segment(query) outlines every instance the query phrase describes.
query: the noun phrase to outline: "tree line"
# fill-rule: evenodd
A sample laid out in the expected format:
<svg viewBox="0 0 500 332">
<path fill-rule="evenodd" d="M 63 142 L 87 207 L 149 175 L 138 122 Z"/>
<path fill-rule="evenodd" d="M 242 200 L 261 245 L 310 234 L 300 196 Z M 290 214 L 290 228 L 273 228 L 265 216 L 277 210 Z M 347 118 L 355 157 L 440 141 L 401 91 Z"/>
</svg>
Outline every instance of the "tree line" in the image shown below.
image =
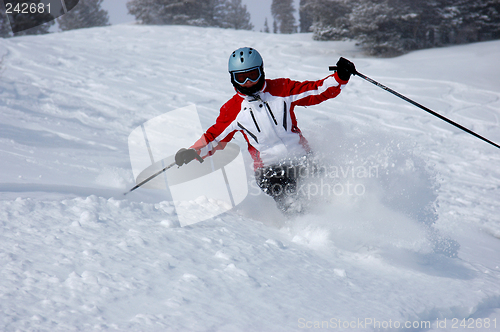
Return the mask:
<svg viewBox="0 0 500 332">
<path fill-rule="evenodd" d="M 241 0 L 130 0 L 126 3 L 129 13 L 135 16 L 138 23 L 144 24 L 171 25 L 176 24 L 241 29 L 249 30 L 253 29 L 250 19 L 250 15 Z M 8 37 L 26 35 L 47 34 L 56 21 L 60 30 L 64 31 L 68 30 L 109 25 L 109 17 L 107 11 L 101 8 L 103 0 L 65 0 L 65 2 L 78 2 L 74 8 L 67 13 L 54 20 L 50 21 L 51 17 L 49 13 L 19 13 L 11 10 L 8 18 L 5 7 L 0 1 L 0 37 Z M 42 0 L 23 0 L 24 3 L 39 5 Z M 34 27 L 24 30 L 28 26 L 32 26 L 34 22 L 40 23 L 47 22 Z M 10 19 L 15 25 L 11 28 Z M 15 33 L 11 31 L 23 30 Z"/>
<path fill-rule="evenodd" d="M 355 40 L 366 49 L 368 53 L 375 55 L 395 55 L 418 49 L 489 40 L 500 39 L 500 0 L 347 0 L 300 0 L 300 26 L 302 32 L 307 31 L 313 32 L 313 38 L 317 40 Z"/>
<path fill-rule="evenodd" d="M 250 15 L 241 0 L 131 0 L 127 2 L 127 7 L 130 14 L 134 15 L 137 21 L 142 24 L 159 25 L 189 25 L 207 27 L 215 27 L 250 30 L 254 28 L 250 20 Z"/>
<path fill-rule="evenodd" d="M 293 0 L 272 0 L 271 11 L 273 22 L 271 30 L 266 19 L 263 32 L 286 33 L 311 32 L 315 40 L 355 40 L 370 54 L 387 56 L 401 54 L 411 50 L 495 39 L 500 39 L 500 0 L 300 0 L 299 9 L 299 21 L 297 25 Z M 250 15 L 242 0 L 129 0 L 126 4 L 130 14 L 134 16 L 139 24 L 166 25 L 186 25 L 253 30 Z M 101 8 L 103 0 L 79 0 L 78 4 L 70 11 L 57 19 L 61 31 L 88 27 L 109 25 L 108 13 Z M 9 21 L 0 2 L 0 37 L 8 37 L 16 35 L 48 33 L 53 21 L 15 34 L 11 32 Z M 41 15 L 17 14 L 16 24 L 38 19 Z M 42 0 L 22 0 L 26 2 L 38 4 Z M 76 4 L 77 0 L 64 0 Z"/>
</svg>

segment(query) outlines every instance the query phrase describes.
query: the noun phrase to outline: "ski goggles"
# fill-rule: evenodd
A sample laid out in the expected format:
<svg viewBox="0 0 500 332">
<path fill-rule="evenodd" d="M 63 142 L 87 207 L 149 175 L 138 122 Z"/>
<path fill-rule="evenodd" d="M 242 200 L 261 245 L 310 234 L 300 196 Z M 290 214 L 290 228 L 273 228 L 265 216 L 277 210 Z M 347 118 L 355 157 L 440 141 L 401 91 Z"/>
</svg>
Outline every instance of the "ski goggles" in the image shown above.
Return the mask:
<svg viewBox="0 0 500 332">
<path fill-rule="evenodd" d="M 255 83 L 259 80 L 262 74 L 261 73 L 260 67 L 256 67 L 243 71 L 236 71 L 232 72 L 233 77 L 235 82 L 241 85 L 245 84 L 248 81 Z"/>
</svg>

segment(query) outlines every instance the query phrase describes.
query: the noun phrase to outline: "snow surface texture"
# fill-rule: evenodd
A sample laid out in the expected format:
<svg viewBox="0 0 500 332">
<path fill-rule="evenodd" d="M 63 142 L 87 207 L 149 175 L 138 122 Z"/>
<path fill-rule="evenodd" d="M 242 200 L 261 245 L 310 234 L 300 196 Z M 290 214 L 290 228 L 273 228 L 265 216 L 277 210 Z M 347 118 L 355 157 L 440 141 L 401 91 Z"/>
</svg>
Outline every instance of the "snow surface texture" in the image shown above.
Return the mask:
<svg viewBox="0 0 500 332">
<path fill-rule="evenodd" d="M 146 121 L 171 110 L 196 104 L 204 130 L 214 122 L 220 106 L 234 93 L 226 69 L 228 53 L 240 46 L 253 46 L 263 54 L 267 77 L 289 77 L 297 80 L 318 79 L 328 75 L 327 69 L 342 55 L 354 61 L 359 71 L 493 140 L 500 143 L 500 65 L 500 41 L 416 52 L 393 59 L 365 58 L 352 43 L 314 42 L 309 34 L 283 35 L 187 27 L 158 27 L 123 25 L 1 40 L 0 55 L 4 55 L 0 83 L 0 228 L 0 331 L 295 331 L 307 329 L 357 331 L 390 330 L 410 321 L 415 330 L 472 331 L 456 322 L 465 318 L 469 327 L 489 319 L 489 331 L 500 328 L 500 151 L 410 105 L 355 76 L 337 99 L 296 111 L 300 127 L 332 174 L 325 183 L 337 188 L 338 195 L 313 195 L 313 212 L 287 220 L 276 210 L 273 200 L 259 193 L 249 174 L 249 195 L 236 209 L 190 227 L 180 227 L 173 204 L 167 191 L 139 189 L 125 197 L 121 194 L 134 185 L 126 140 L 132 130 Z M 186 203 L 194 209 L 219 209 L 226 203 L 200 198 Z M 341 328 L 343 323 L 367 320 L 374 323 Z M 318 179 L 311 179 L 308 189 L 318 189 Z M 234 141 L 244 148 L 241 134 Z M 371 168 L 373 177 L 360 172 Z M 433 326 L 417 325 L 428 320 Z"/>
</svg>

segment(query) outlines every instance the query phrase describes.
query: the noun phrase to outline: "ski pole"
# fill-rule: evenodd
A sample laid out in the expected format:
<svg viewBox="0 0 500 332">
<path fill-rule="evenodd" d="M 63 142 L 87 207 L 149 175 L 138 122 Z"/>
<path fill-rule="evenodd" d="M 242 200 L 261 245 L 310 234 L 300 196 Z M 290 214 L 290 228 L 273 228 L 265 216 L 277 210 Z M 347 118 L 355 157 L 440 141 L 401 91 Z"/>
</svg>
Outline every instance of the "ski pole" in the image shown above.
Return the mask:
<svg viewBox="0 0 500 332">
<path fill-rule="evenodd" d="M 460 129 L 488 143 L 500 149 L 500 145 L 499 145 L 484 137 L 461 125 L 428 108 L 399 93 L 376 81 L 356 71 L 353 75 L 356 75 L 381 88 L 412 104 L 429 113 L 439 118 Z M 338 69 L 336 66 L 330 66 L 329 69 L 331 71 Z"/>
<path fill-rule="evenodd" d="M 177 162 L 173 162 L 159 171 L 149 177 L 138 184 L 127 192 L 123 194 L 126 195 L 136 189 L 140 187 L 154 178 L 172 167 L 177 164 L 175 163 Z M 204 160 L 201 156 L 196 153 L 195 152 L 195 157 L 201 164 Z"/>
<path fill-rule="evenodd" d="M 154 178 L 160 174 L 164 172 L 175 165 L 176 165 L 176 162 L 173 162 L 173 163 L 163 168 L 163 169 L 152 175 L 135 186 L 127 192 L 124 193 L 124 195 L 126 195 L 131 192 L 140 187 Z"/>
</svg>

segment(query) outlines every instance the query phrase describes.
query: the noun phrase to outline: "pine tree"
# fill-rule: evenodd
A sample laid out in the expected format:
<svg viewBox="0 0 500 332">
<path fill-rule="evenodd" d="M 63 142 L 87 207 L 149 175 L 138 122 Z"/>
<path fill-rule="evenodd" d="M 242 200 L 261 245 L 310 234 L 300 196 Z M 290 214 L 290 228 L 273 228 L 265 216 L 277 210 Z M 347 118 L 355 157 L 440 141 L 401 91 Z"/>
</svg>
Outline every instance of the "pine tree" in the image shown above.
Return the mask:
<svg viewBox="0 0 500 332">
<path fill-rule="evenodd" d="M 361 0 L 308 0 L 302 5 L 301 9 L 312 19 L 312 24 L 310 28 L 314 33 L 313 38 L 317 40 L 341 40 L 351 38 L 350 29 L 351 25 L 350 16 L 355 6 Z"/>
<path fill-rule="evenodd" d="M 64 31 L 68 30 L 92 27 L 103 26 L 109 25 L 109 19 L 107 11 L 101 8 L 103 0 L 80 0 L 78 4 L 74 8 L 64 15 L 57 19 L 60 29 Z"/>
<path fill-rule="evenodd" d="M 126 3 L 129 14 L 134 15 L 136 19 L 139 23 L 155 25 L 156 24 L 167 24 L 161 17 L 159 12 L 164 5 L 168 5 L 171 1 L 166 2 L 159 0 L 132 0 Z"/>
<path fill-rule="evenodd" d="M 380 54 L 395 55 L 402 52 L 401 44 L 403 40 L 405 32 L 398 20 L 398 10 L 388 4 L 388 2 L 374 2 L 377 0 L 369 0 L 356 6 L 350 16 L 352 24 L 349 28 L 350 35 L 354 36 L 357 41 L 361 42 L 365 49 L 371 54 L 376 55 Z M 404 17 L 407 19 L 414 19 L 415 17 L 411 14 Z"/>
<path fill-rule="evenodd" d="M 131 0 L 126 4 L 130 14 L 135 16 L 138 21 L 143 24 L 151 24 L 155 25 L 172 24 L 203 26 L 216 26 L 214 19 L 216 3 L 214 0 Z"/>
<path fill-rule="evenodd" d="M 500 39 L 500 0 L 482 0 L 470 1 L 461 0 L 457 6 L 459 11 L 463 14 L 461 27 L 457 34 L 457 38 L 459 42 L 472 42 L 496 39 Z"/>
<path fill-rule="evenodd" d="M 269 29 L 267 17 L 265 18 L 264 27 L 264 31 L 262 32 L 269 33 L 270 33 L 270 29 Z"/>
<path fill-rule="evenodd" d="M 303 33 L 310 32 L 313 22 L 312 14 L 307 4 L 311 2 L 310 0 L 300 0 L 299 7 L 300 32 Z"/>
<path fill-rule="evenodd" d="M 220 27 L 225 28 L 229 28 L 243 30 L 252 30 L 253 26 L 250 21 L 250 15 L 247 10 L 246 5 L 243 5 L 241 0 L 218 0 L 214 12 L 214 25 Z"/>
<path fill-rule="evenodd" d="M 279 33 L 286 34 L 297 33 L 297 28 L 295 24 L 295 19 L 294 14 L 295 10 L 293 6 L 292 0 L 273 0 L 271 7 L 271 12 L 276 23 L 278 28 Z"/>
<path fill-rule="evenodd" d="M 5 11 L 4 7 L 0 4 L 0 37 L 3 38 L 10 37 L 12 36 L 10 24 L 6 14 Z"/>
</svg>

